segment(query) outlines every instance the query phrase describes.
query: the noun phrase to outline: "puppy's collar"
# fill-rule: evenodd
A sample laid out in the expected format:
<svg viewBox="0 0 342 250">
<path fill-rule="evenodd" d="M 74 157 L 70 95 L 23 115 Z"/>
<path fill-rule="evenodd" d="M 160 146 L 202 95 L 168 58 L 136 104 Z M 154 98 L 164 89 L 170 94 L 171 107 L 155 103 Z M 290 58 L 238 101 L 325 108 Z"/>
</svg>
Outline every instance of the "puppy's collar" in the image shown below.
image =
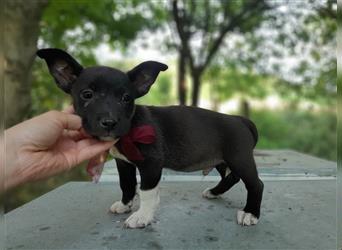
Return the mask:
<svg viewBox="0 0 342 250">
<path fill-rule="evenodd" d="M 129 133 L 121 137 L 117 145 L 120 152 L 130 161 L 140 161 L 144 160 L 144 158 L 142 154 L 136 145 L 136 143 L 146 144 L 150 144 L 154 143 L 156 139 L 156 135 L 154 127 L 150 125 L 140 125 L 142 126 L 135 127 L 130 130 Z"/>
</svg>

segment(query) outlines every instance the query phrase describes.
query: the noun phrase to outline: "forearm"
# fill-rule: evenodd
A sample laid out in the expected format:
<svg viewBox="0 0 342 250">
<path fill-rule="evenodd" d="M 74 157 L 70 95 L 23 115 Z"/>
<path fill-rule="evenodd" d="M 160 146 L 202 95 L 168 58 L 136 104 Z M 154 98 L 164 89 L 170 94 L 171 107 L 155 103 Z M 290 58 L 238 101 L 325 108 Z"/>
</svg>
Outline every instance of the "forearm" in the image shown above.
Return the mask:
<svg viewBox="0 0 342 250">
<path fill-rule="evenodd" d="M 14 136 L 15 130 L 14 128 L 10 128 L 5 131 L 3 140 L 1 142 L 2 145 L 4 145 L 4 149 L 2 152 L 3 154 L 1 164 L 2 174 L 1 187 L 1 191 L 8 190 L 18 185 L 25 179 L 22 172 L 20 170 L 19 160 L 20 161 L 19 153 L 17 150 L 15 138 Z"/>
</svg>

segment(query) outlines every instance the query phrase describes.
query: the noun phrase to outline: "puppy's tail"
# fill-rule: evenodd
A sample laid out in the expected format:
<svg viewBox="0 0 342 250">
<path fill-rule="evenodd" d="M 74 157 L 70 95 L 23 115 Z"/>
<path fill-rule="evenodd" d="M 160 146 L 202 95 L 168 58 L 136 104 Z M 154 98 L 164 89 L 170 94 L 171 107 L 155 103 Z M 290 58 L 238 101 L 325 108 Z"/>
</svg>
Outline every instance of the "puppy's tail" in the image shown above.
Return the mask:
<svg viewBox="0 0 342 250">
<path fill-rule="evenodd" d="M 252 135 L 253 135 L 255 143 L 254 146 L 257 144 L 258 140 L 258 132 L 256 127 L 254 123 L 250 120 L 244 117 L 240 117 L 242 121 L 249 129 L 250 130 Z"/>
</svg>

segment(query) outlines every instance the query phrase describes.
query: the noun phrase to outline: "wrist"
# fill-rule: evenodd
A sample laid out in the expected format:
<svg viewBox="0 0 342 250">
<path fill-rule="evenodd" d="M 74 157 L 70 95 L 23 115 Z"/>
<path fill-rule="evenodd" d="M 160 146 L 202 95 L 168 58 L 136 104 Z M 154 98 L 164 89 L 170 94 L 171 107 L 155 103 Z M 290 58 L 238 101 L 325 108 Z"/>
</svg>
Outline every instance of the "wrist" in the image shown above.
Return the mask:
<svg viewBox="0 0 342 250">
<path fill-rule="evenodd" d="M 12 128 L 5 130 L 4 137 L 4 161 L 3 174 L 4 182 L 3 180 L 5 190 L 8 190 L 20 184 L 22 179 L 22 174 L 20 170 L 18 148 L 14 139 L 15 137 L 13 136 L 15 132 L 13 128 Z"/>
<path fill-rule="evenodd" d="M 1 134 L 0 137 L 0 192 L 1 194 L 4 189 L 5 181 L 5 145 L 4 134 Z"/>
</svg>

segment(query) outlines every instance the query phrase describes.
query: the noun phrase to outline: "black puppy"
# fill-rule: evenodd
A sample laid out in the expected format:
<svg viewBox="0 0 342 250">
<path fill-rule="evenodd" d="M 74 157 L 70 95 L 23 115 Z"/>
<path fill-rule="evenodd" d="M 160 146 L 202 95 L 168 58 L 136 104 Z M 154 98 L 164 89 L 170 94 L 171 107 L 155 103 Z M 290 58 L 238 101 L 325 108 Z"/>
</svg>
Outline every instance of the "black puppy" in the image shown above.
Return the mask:
<svg viewBox="0 0 342 250">
<path fill-rule="evenodd" d="M 38 57 L 45 59 L 51 73 L 59 87 L 72 96 L 75 110 L 82 119 L 85 130 L 91 135 L 104 140 L 121 138 L 112 152 L 116 158 L 122 192 L 122 199 L 111 206 L 111 211 L 115 213 L 124 213 L 130 211 L 137 187 L 136 172 L 136 167 L 141 175 L 140 196 L 140 208 L 126 220 L 125 225 L 131 228 L 143 227 L 151 223 L 155 211 L 159 202 L 159 194 L 158 187 L 164 167 L 180 171 L 194 171 L 216 167 L 223 179 L 214 188 L 203 190 L 203 196 L 207 198 L 214 198 L 227 191 L 242 178 L 248 192 L 246 206 L 237 212 L 237 224 L 250 226 L 257 223 L 260 215 L 260 208 L 263 190 L 263 184 L 258 175 L 253 155 L 253 151 L 258 138 L 257 129 L 251 121 L 242 117 L 226 115 L 194 107 L 181 106 L 159 107 L 135 105 L 134 100 L 146 94 L 156 79 L 160 71 L 165 71 L 168 67 L 164 64 L 152 61 L 142 63 L 126 73 L 113 68 L 101 66 L 84 68 L 66 52 L 59 49 L 42 49 L 37 52 Z"/>
</svg>

